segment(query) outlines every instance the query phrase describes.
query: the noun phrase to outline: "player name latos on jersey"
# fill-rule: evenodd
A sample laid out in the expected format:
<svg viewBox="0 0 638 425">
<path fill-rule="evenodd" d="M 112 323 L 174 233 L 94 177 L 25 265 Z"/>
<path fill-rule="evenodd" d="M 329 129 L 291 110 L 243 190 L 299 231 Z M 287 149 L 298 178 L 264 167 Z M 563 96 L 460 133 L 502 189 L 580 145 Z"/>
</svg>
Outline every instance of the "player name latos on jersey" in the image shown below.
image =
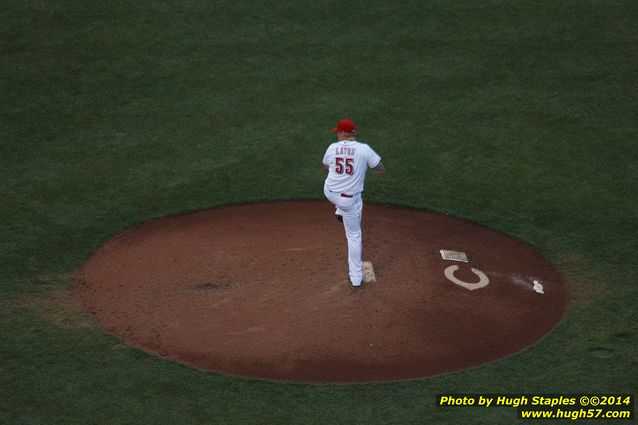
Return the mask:
<svg viewBox="0 0 638 425">
<path fill-rule="evenodd" d="M 353 147 L 345 146 L 337 146 L 336 149 L 335 155 L 339 155 L 354 156 L 355 154 L 355 150 L 357 150 Z"/>
</svg>

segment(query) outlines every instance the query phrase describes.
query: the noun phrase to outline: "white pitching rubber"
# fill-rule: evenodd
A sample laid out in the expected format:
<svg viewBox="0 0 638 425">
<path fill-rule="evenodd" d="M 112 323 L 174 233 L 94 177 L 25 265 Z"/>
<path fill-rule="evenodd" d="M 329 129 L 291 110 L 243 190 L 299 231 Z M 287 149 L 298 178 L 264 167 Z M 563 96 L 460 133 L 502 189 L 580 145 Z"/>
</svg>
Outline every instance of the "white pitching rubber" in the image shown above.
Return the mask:
<svg viewBox="0 0 638 425">
<path fill-rule="evenodd" d="M 376 282 L 376 279 L 373 267 L 371 262 L 364 261 L 363 263 L 362 261 L 363 277 L 363 282 L 365 283 Z"/>
</svg>

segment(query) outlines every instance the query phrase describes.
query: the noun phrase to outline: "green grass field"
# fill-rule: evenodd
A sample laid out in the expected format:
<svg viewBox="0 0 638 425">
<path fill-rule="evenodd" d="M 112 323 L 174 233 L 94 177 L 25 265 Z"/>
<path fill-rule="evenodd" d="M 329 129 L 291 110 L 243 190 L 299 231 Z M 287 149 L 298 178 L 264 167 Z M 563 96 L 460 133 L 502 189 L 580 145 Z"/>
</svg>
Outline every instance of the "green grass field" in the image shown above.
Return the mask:
<svg viewBox="0 0 638 425">
<path fill-rule="evenodd" d="M 151 3 L 6 0 L 0 8 L 0 424 L 397 424 L 518 423 L 515 409 L 435 408 L 436 393 L 517 393 L 638 392 L 638 212 L 638 30 L 638 7 L 635 1 L 349 1 L 287 1 L 273 2 L 168 0 Z M 163 216 L 233 203 L 283 199 L 323 199 L 321 156 L 333 136 L 328 129 L 345 116 L 358 121 L 361 140 L 370 143 L 383 157 L 388 171 L 384 179 L 368 178 L 366 200 L 442 212 L 475 221 L 523 240 L 538 249 L 560 270 L 570 287 L 570 304 L 564 320 L 542 342 L 511 357 L 476 368 L 424 380 L 366 385 L 301 385 L 234 378 L 188 368 L 127 347 L 106 332 L 75 302 L 73 273 L 99 244 L 131 226 Z"/>
</svg>

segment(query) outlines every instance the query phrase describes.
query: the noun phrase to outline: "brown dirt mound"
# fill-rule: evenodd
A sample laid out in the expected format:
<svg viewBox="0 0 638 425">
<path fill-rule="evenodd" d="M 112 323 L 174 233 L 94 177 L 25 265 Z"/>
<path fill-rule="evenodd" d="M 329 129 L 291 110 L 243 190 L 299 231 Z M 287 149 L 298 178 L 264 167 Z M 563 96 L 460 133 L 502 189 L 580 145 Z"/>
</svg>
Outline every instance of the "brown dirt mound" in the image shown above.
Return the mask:
<svg viewBox="0 0 638 425">
<path fill-rule="evenodd" d="M 311 382 L 358 382 L 420 378 L 493 361 L 535 343 L 561 320 L 567 301 L 567 288 L 551 265 L 532 248 L 505 235 L 472 223 L 418 210 L 365 204 L 363 221 L 364 259 L 372 261 L 378 281 L 353 289 L 347 278 L 346 244 L 342 226 L 333 216 L 335 210 L 328 202 L 298 201 L 224 207 L 182 215 L 138 226 L 105 243 L 88 259 L 78 274 L 80 299 L 109 332 L 148 352 L 221 373 L 271 379 Z M 471 291 L 445 278 L 444 269 L 457 265 L 456 278 L 475 284 L 480 279 L 470 268 L 477 269 L 489 278 L 488 286 Z M 470 258 L 469 263 L 442 260 L 439 249 L 463 250 Z M 533 290 L 534 279 L 542 285 L 543 294 Z"/>
</svg>

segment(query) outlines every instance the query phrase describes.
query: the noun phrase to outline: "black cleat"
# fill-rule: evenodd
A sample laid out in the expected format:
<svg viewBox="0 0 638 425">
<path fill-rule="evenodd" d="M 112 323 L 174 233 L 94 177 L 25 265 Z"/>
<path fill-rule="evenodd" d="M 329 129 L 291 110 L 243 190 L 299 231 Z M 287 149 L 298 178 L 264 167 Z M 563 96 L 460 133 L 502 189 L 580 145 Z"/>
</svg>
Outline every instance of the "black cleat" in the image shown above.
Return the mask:
<svg viewBox="0 0 638 425">
<path fill-rule="evenodd" d="M 343 223 L 343 217 L 341 215 L 337 214 L 334 216 L 338 219 L 337 220 Z"/>
</svg>

